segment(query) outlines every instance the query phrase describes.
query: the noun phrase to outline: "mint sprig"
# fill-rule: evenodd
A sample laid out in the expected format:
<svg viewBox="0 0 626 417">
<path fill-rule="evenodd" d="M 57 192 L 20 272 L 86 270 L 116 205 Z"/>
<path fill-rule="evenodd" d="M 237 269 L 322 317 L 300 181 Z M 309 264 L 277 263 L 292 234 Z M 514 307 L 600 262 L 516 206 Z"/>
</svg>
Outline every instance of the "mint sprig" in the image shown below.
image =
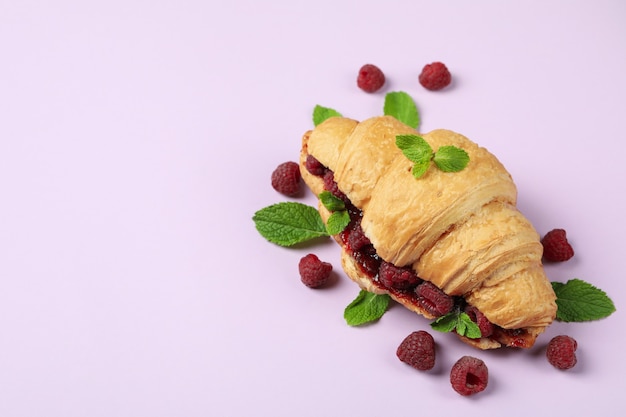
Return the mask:
<svg viewBox="0 0 626 417">
<path fill-rule="evenodd" d="M 321 201 L 325 208 L 331 211 L 337 211 L 345 209 L 345 204 L 343 200 L 337 197 L 330 192 L 326 190 L 321 192 L 318 196 L 319 200 Z"/>
<path fill-rule="evenodd" d="M 385 115 L 392 116 L 409 126 L 416 129 L 420 123 L 420 117 L 415 103 L 411 96 L 404 92 L 398 91 L 400 92 L 390 92 L 386 94 L 383 110 Z"/>
<path fill-rule="evenodd" d="M 555 282 L 551 282 L 554 291 L 557 297 L 556 299 L 557 309 L 556 319 L 563 322 L 581 322 L 597 320 L 607 317 L 617 310 L 614 304 L 604 291 L 580 279 L 576 278 L 570 280 L 565 283 Z"/>
<path fill-rule="evenodd" d="M 469 156 L 465 150 L 454 146 L 441 146 L 435 153 L 432 160 L 439 169 L 445 172 L 457 172 L 463 170 L 469 162 Z"/>
<path fill-rule="evenodd" d="M 341 113 L 331 108 L 325 107 L 319 105 L 315 105 L 313 112 L 313 120 L 314 126 L 317 126 L 327 119 L 331 117 L 342 117 Z"/>
<path fill-rule="evenodd" d="M 409 134 L 407 135 L 396 135 L 396 145 L 410 161 L 414 163 L 412 173 L 415 178 L 420 178 L 427 172 L 433 162 L 441 171 L 448 172 L 457 172 L 463 170 L 469 162 L 469 156 L 465 150 L 454 146 L 442 146 L 435 152 L 428 142 L 418 135 Z"/>
<path fill-rule="evenodd" d="M 396 146 L 401 149 L 404 155 L 410 160 L 415 163 L 419 163 L 430 162 L 433 156 L 433 149 L 427 141 L 420 136 L 412 134 L 405 135 L 396 135 Z"/>
<path fill-rule="evenodd" d="M 329 234 L 334 235 L 341 233 L 348 225 L 350 221 L 350 217 L 348 212 L 346 209 L 344 201 L 334 195 L 328 191 L 324 191 L 318 195 L 318 197 L 326 209 L 332 212 L 327 221 L 326 227 Z"/>
<path fill-rule="evenodd" d="M 323 221 L 318 211 L 313 207 L 297 202 L 282 202 L 265 207 L 256 212 L 253 216 L 253 220 L 258 231 L 264 238 L 273 243 L 283 246 L 289 246 L 317 238 L 328 236 L 329 234 Z"/>
<path fill-rule="evenodd" d="M 344 317 L 348 325 L 353 326 L 358 326 L 375 321 L 381 318 L 387 310 L 390 300 L 390 296 L 386 294 L 377 294 L 369 292 L 365 290 L 361 290 L 357 296 L 344 310 Z"/>
<path fill-rule="evenodd" d="M 468 314 L 457 309 L 436 319 L 431 325 L 434 330 L 442 332 L 447 332 L 456 331 L 457 334 L 473 339 L 480 338 L 481 336 L 481 331 L 477 324 L 472 320 Z"/>
<path fill-rule="evenodd" d="M 350 218 L 349 214 L 346 210 L 342 210 L 333 212 L 329 217 L 326 225 L 327 231 L 329 235 L 336 235 L 342 232 L 350 222 Z"/>
</svg>

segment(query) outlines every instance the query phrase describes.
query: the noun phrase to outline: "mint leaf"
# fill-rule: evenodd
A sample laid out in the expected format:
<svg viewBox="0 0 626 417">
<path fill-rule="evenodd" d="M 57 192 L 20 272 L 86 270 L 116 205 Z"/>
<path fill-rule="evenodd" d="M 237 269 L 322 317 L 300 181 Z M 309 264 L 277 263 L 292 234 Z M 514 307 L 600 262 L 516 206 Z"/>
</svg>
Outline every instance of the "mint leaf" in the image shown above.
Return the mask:
<svg viewBox="0 0 626 417">
<path fill-rule="evenodd" d="M 431 160 L 441 170 L 445 172 L 457 172 L 463 170 L 469 162 L 469 156 L 465 150 L 454 146 L 442 146 L 435 153 L 425 139 L 419 135 L 396 135 L 396 145 L 408 159 L 414 163 L 412 173 L 415 178 L 419 178 L 425 174 L 431 165 Z"/>
<path fill-rule="evenodd" d="M 410 161 L 417 163 L 421 163 L 432 160 L 433 150 L 426 140 L 424 140 L 421 136 L 415 135 L 396 135 L 396 145 Z"/>
<path fill-rule="evenodd" d="M 454 146 L 441 146 L 435 153 L 433 159 L 436 166 L 441 170 L 445 172 L 457 172 L 463 170 L 469 162 L 469 156 L 465 150 Z"/>
<path fill-rule="evenodd" d="M 410 161 L 414 162 L 412 173 L 415 178 L 419 178 L 424 175 L 429 168 L 434 154 L 431 146 L 421 136 L 415 135 L 396 135 L 396 144 L 402 152 Z"/>
<path fill-rule="evenodd" d="M 456 331 L 459 335 L 474 339 L 481 337 L 481 331 L 477 324 L 473 321 L 467 313 L 455 310 L 447 314 L 438 318 L 433 322 L 431 324 L 431 328 L 437 331 L 446 332 Z"/>
<path fill-rule="evenodd" d="M 327 119 L 331 117 L 343 117 L 340 113 L 333 109 L 325 107 L 319 105 L 315 105 L 313 112 L 313 120 L 314 126 L 317 126 Z"/>
<path fill-rule="evenodd" d="M 616 311 L 613 301 L 607 296 L 605 292 L 582 280 L 576 278 L 568 281 L 566 283 L 552 282 L 552 286 L 556 295 L 557 312 L 556 316 L 557 320 L 565 322 L 580 322 L 596 320 L 607 317 Z"/>
<path fill-rule="evenodd" d="M 439 317 L 434 321 L 430 324 L 432 329 L 440 332 L 444 332 L 444 333 L 453 331 L 456 327 L 457 323 L 457 314 L 454 312 L 452 312 Z"/>
<path fill-rule="evenodd" d="M 324 207 L 330 211 L 337 211 L 345 209 L 345 205 L 344 201 L 334 195 L 329 191 L 322 191 L 318 196 Z"/>
<path fill-rule="evenodd" d="M 324 191 L 317 196 L 318 197 L 326 209 L 332 212 L 327 221 L 326 227 L 327 231 L 330 235 L 336 235 L 343 231 L 350 222 L 350 218 L 349 214 L 345 209 L 345 202 L 328 191 Z"/>
<path fill-rule="evenodd" d="M 328 233 L 319 212 L 313 207 L 301 203 L 293 202 L 281 202 L 264 208 L 256 212 L 253 217 L 256 228 L 261 235 L 270 242 L 283 246 L 289 246 L 319 237 L 328 236 Z"/>
<path fill-rule="evenodd" d="M 409 126 L 415 128 L 420 124 L 420 117 L 416 105 L 413 99 L 406 92 L 390 92 L 385 95 L 384 110 L 384 115 L 392 116 Z"/>
<path fill-rule="evenodd" d="M 412 173 L 415 178 L 419 178 L 425 174 L 429 168 L 431 164 L 431 163 L 430 159 L 428 161 L 420 163 L 415 163 L 412 169 Z"/>
<path fill-rule="evenodd" d="M 342 210 L 333 212 L 328 218 L 326 228 L 329 235 L 335 235 L 341 233 L 346 227 L 350 223 L 350 218 L 349 214 L 346 210 Z"/>
<path fill-rule="evenodd" d="M 466 325 L 462 320 L 457 320 L 456 327 L 455 329 L 458 334 L 463 335 L 466 331 L 467 330 Z"/>
<path fill-rule="evenodd" d="M 460 312 L 459 316 L 456 329 L 457 333 L 463 336 L 474 339 L 481 337 L 481 332 L 479 326 L 475 322 L 471 320 L 470 316 L 464 312 Z"/>
<path fill-rule="evenodd" d="M 349 326 L 357 326 L 378 320 L 387 310 L 390 298 L 389 295 L 385 294 L 379 295 L 363 290 L 361 290 L 356 298 L 345 308 L 344 317 Z"/>
</svg>

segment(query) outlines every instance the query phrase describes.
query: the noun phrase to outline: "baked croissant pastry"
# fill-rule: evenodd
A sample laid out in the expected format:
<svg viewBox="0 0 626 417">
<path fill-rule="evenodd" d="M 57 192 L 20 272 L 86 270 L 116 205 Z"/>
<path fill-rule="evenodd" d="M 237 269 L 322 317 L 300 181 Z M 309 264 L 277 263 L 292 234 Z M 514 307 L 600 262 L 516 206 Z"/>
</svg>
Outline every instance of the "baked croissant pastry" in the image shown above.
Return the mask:
<svg viewBox="0 0 626 417">
<path fill-rule="evenodd" d="M 463 341 L 482 349 L 502 347 L 531 347 L 536 339 L 556 317 L 555 293 L 543 270 L 540 237 L 531 224 L 516 208 L 517 189 L 510 175 L 494 155 L 463 136 L 448 130 L 437 130 L 421 135 L 435 151 L 441 146 L 451 145 L 464 149 L 470 157 L 467 167 L 459 172 L 444 172 L 432 167 L 420 178 L 416 179 L 411 172 L 413 164 L 396 145 L 396 135 L 417 134 L 416 130 L 387 115 L 358 122 L 344 117 L 331 117 L 303 136 L 299 168 L 305 183 L 318 196 L 324 189 L 345 200 L 351 220 L 346 229 L 334 237 L 342 248 L 341 261 L 346 274 L 364 290 L 388 295 L 401 304 L 431 320 L 454 310 L 467 312 L 482 331 L 479 339 L 460 336 Z M 325 222 L 331 214 L 320 201 L 319 211 Z"/>
</svg>

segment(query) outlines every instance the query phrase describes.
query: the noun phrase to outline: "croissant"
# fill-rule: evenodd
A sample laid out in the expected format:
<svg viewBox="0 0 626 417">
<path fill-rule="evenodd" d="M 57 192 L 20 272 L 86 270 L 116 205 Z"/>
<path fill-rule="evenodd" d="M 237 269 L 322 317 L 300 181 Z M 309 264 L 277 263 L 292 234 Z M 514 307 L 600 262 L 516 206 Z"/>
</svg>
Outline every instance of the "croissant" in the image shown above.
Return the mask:
<svg viewBox="0 0 626 417">
<path fill-rule="evenodd" d="M 479 326 L 482 335 L 476 339 L 458 335 L 463 341 L 480 349 L 492 349 L 504 346 L 528 348 L 555 318 L 557 308 L 553 289 L 543 270 L 540 237 L 532 225 L 516 208 L 517 190 L 511 176 L 494 155 L 458 133 L 443 129 L 420 135 L 436 150 L 441 146 L 451 145 L 464 149 L 470 157 L 467 167 L 459 172 L 444 172 L 432 167 L 420 178 L 416 179 L 411 172 L 413 164 L 396 145 L 396 135 L 417 134 L 416 130 L 388 115 L 359 121 L 341 117 L 331 117 L 303 135 L 299 165 L 303 180 L 316 196 L 326 190 L 345 200 L 351 220 L 350 225 L 334 238 L 341 247 L 341 262 L 345 273 L 363 289 L 378 294 L 386 294 L 409 309 L 430 319 L 439 317 L 455 308 L 466 312 Z M 325 222 L 331 214 L 320 201 L 318 209 Z M 388 280 L 389 270 L 398 272 L 397 280 Z"/>
</svg>

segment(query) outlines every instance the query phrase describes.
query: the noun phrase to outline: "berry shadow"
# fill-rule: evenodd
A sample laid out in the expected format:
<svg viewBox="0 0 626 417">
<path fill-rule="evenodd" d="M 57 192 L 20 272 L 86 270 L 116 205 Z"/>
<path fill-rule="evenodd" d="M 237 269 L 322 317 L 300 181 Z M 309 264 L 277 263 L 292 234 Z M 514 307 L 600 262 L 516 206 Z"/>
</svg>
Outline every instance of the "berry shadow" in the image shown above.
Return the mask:
<svg viewBox="0 0 626 417">
<path fill-rule="evenodd" d="M 443 92 L 452 92 L 458 89 L 459 84 L 463 84 L 462 83 L 461 81 L 460 83 L 458 77 L 453 76 L 449 85 L 445 87 L 440 91 Z"/>
<path fill-rule="evenodd" d="M 308 194 L 308 188 L 304 186 L 300 183 L 300 185 L 299 189 L 296 193 L 287 195 L 280 192 L 274 189 L 275 193 L 280 196 L 284 198 L 285 197 L 298 200 L 298 199 L 302 199 L 306 197 Z"/>
<path fill-rule="evenodd" d="M 329 277 L 327 282 L 322 286 L 318 288 L 316 288 L 316 290 L 321 291 L 328 290 L 332 289 L 336 287 L 340 284 L 340 276 L 338 272 L 333 269 Z"/>
</svg>

